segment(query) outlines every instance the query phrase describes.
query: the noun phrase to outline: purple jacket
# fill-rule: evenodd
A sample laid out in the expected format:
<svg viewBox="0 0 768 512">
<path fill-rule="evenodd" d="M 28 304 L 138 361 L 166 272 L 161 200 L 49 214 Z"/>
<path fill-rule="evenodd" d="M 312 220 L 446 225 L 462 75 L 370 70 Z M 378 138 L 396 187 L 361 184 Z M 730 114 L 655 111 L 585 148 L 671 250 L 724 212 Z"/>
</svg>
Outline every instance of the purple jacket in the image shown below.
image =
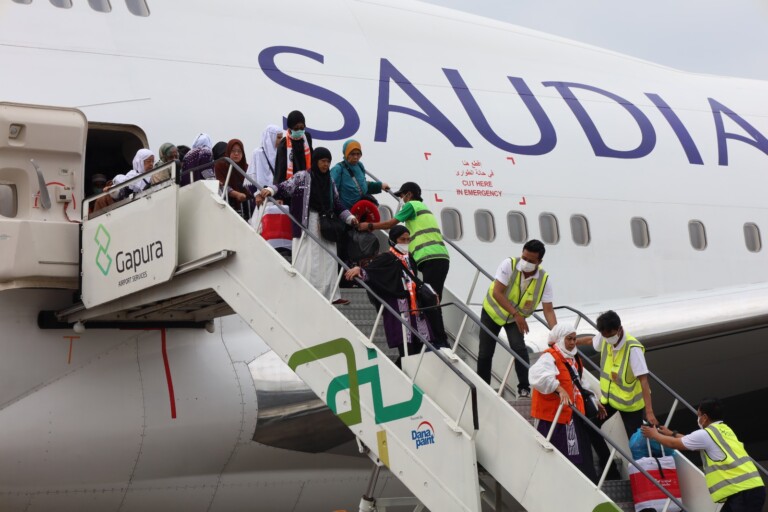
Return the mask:
<svg viewBox="0 0 768 512">
<path fill-rule="evenodd" d="M 290 199 L 289 211 L 294 218 L 299 219 L 303 226 L 308 228 L 310 190 L 311 184 L 311 174 L 307 171 L 298 171 L 291 179 L 284 181 L 278 185 L 269 187 L 274 193 L 274 197 L 278 199 Z M 334 214 L 335 212 L 343 222 L 347 222 L 352 215 L 348 210 L 344 208 L 340 200 L 339 194 L 335 185 L 331 180 L 333 198 L 332 201 Z M 292 223 L 292 234 L 293 238 L 300 238 L 302 233 L 300 228 L 296 225 Z"/>
</svg>

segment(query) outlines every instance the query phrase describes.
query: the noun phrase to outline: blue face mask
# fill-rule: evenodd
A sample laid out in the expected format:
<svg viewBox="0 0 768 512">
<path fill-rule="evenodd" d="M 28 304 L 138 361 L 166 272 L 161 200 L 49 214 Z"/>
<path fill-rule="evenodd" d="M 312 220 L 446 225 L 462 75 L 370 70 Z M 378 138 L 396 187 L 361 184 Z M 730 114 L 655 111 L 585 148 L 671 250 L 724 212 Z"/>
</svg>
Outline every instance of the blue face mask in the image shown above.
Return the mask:
<svg viewBox="0 0 768 512">
<path fill-rule="evenodd" d="M 295 140 L 301 139 L 304 136 L 305 130 L 291 130 L 291 138 Z"/>
</svg>

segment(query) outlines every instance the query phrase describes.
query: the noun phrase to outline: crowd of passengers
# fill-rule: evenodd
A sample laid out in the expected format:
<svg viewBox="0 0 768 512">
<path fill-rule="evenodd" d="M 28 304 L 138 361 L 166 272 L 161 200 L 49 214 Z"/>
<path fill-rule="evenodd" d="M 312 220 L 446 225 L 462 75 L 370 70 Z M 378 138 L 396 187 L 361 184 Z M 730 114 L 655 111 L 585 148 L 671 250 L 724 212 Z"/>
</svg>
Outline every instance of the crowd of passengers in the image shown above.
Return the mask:
<svg viewBox="0 0 768 512">
<path fill-rule="evenodd" d="M 367 180 L 360 142 L 350 139 L 343 144 L 341 161 L 333 167 L 330 149 L 314 146 L 302 112 L 289 113 L 285 132 L 274 124 L 266 127 L 249 163 L 240 138 L 214 144 L 207 134 L 199 134 L 190 148 L 166 143 L 160 147 L 157 160 L 152 152 L 141 148 L 134 157 L 132 170 L 109 181 L 102 175 L 93 176 L 94 192 L 108 192 L 118 185 L 175 160 L 181 160 L 181 186 L 200 180 L 217 180 L 232 207 L 261 230 L 262 236 L 336 306 L 350 303 L 341 297 L 336 281 L 338 268 L 334 253 L 351 265 L 344 278 L 365 281 L 412 329 L 404 329 L 400 320 L 386 309 L 382 317 L 388 346 L 399 351 L 398 367 L 403 356 L 423 350 L 422 338 L 438 348 L 449 347 L 439 303 L 451 261 L 436 218 L 422 201 L 420 185 L 406 181 L 395 193 L 402 205 L 393 219 L 381 221 L 374 195 L 391 189 L 387 183 Z M 623 329 L 619 316 L 611 310 L 597 318 L 598 336 L 578 336 L 573 326 L 556 323 L 550 275 L 541 268 L 546 248 L 539 240 L 528 240 L 519 257 L 504 258 L 498 268 L 482 305 L 477 370 L 484 382 L 491 383 L 496 337 L 504 328 L 510 349 L 516 354 L 517 398 L 532 398 L 531 412 L 537 429 L 543 436 L 551 433 L 551 443 L 593 482 L 599 481 L 591 450 L 596 452 L 601 470 L 607 467 L 607 479 L 621 478 L 603 437 L 565 406 L 572 406 L 599 427 L 615 414 L 621 417 L 628 439 L 644 424 L 657 428 L 643 427 L 642 434 L 676 449 L 703 449 L 710 472 L 727 471 L 750 475 L 757 470 L 745 463 L 734 470 L 711 456 L 709 438 L 698 431 L 686 437 L 659 425 L 653 410 L 643 345 Z M 358 231 L 388 230 L 389 249 L 363 262 L 349 261 L 342 246 L 321 228 L 322 217 L 334 216 Z M 550 330 L 548 349 L 531 366 L 524 338 L 529 330 L 527 320 L 541 305 Z M 746 487 L 733 486 L 724 498 L 731 510 L 758 511 L 766 495 L 760 478 L 753 478 Z M 589 389 L 576 345 L 591 345 L 601 357 L 600 389 Z M 704 401 L 698 412 L 702 430 L 733 434 L 722 422 L 719 401 Z M 129 191 L 138 192 L 171 178 L 166 170 L 132 182 Z M 268 196 L 285 206 L 314 238 L 302 237 L 302 229 L 271 201 L 264 206 L 257 224 L 253 214 Z M 99 197 L 95 210 L 121 199 L 118 191 Z M 231 169 L 224 156 L 230 159 L 258 184 L 258 188 Z M 743 447 L 733 435 L 733 448 L 741 454 Z M 749 506 L 736 506 L 736 499 L 749 501 Z M 378 309 L 379 303 L 369 295 L 371 303 Z"/>
</svg>

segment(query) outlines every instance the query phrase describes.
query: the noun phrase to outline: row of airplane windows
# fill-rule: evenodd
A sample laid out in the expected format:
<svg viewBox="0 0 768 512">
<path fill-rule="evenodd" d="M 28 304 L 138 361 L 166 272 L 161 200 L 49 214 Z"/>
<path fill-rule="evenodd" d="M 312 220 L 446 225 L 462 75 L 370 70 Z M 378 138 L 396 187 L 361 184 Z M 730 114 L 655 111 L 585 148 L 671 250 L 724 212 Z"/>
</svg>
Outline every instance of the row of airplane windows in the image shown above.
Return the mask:
<svg viewBox="0 0 768 512">
<path fill-rule="evenodd" d="M 148 17 L 150 13 L 146 0 L 125 0 L 126 6 L 131 14 L 142 17 Z M 88 0 L 88 5 L 95 11 L 104 13 L 108 13 L 112 11 L 112 6 L 110 0 Z M 69 9 L 73 7 L 73 0 L 49 0 L 52 5 L 59 8 Z M 12 0 L 18 4 L 31 4 L 33 0 Z"/>
<path fill-rule="evenodd" d="M 443 235 L 450 240 L 460 240 L 464 234 L 462 213 L 453 208 L 444 208 L 440 213 Z M 474 212 L 474 222 L 476 235 L 481 242 L 493 242 L 496 238 L 496 228 L 494 214 L 488 210 L 480 209 Z M 506 216 L 508 234 L 511 241 L 515 243 L 525 243 L 529 238 L 527 219 L 524 213 L 517 211 L 509 211 Z M 554 214 L 545 212 L 539 215 L 538 220 L 541 238 L 544 243 L 553 245 L 559 243 L 561 236 L 558 219 Z M 575 214 L 570 217 L 571 236 L 574 243 L 579 246 L 588 246 L 592 240 L 588 220 L 585 215 Z M 631 235 L 634 245 L 639 248 L 648 248 L 651 240 L 648 222 L 640 217 L 633 217 L 630 222 Z M 689 241 L 693 249 L 703 251 L 708 247 L 705 224 L 698 220 L 690 220 L 688 224 Z M 744 239 L 747 250 L 754 253 L 760 252 L 762 248 L 762 241 L 759 227 L 754 222 L 746 222 L 743 227 Z M 383 219 L 392 218 L 392 211 L 386 206 L 380 206 Z"/>
</svg>

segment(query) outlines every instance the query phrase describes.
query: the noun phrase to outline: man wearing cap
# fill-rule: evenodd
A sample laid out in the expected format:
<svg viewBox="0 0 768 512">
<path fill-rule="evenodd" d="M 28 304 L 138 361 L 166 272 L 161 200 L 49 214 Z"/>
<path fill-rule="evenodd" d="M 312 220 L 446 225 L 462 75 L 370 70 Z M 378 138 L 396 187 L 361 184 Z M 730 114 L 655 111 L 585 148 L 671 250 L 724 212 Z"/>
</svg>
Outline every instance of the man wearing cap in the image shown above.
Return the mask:
<svg viewBox="0 0 768 512">
<path fill-rule="evenodd" d="M 449 269 L 449 255 L 436 219 L 423 202 L 419 184 L 412 182 L 405 182 L 395 194 L 403 201 L 403 205 L 393 219 L 377 223 L 371 222 L 359 223 L 358 230 L 390 229 L 399 223 L 404 223 L 411 234 L 411 241 L 409 245 L 410 255 L 423 277 L 423 281 L 431 286 L 440 297 L 443 292 L 444 285 Z M 444 327 L 441 308 L 434 308 L 425 311 L 430 321 L 435 341 L 435 345 L 439 347 L 448 347 L 447 338 Z"/>
</svg>

